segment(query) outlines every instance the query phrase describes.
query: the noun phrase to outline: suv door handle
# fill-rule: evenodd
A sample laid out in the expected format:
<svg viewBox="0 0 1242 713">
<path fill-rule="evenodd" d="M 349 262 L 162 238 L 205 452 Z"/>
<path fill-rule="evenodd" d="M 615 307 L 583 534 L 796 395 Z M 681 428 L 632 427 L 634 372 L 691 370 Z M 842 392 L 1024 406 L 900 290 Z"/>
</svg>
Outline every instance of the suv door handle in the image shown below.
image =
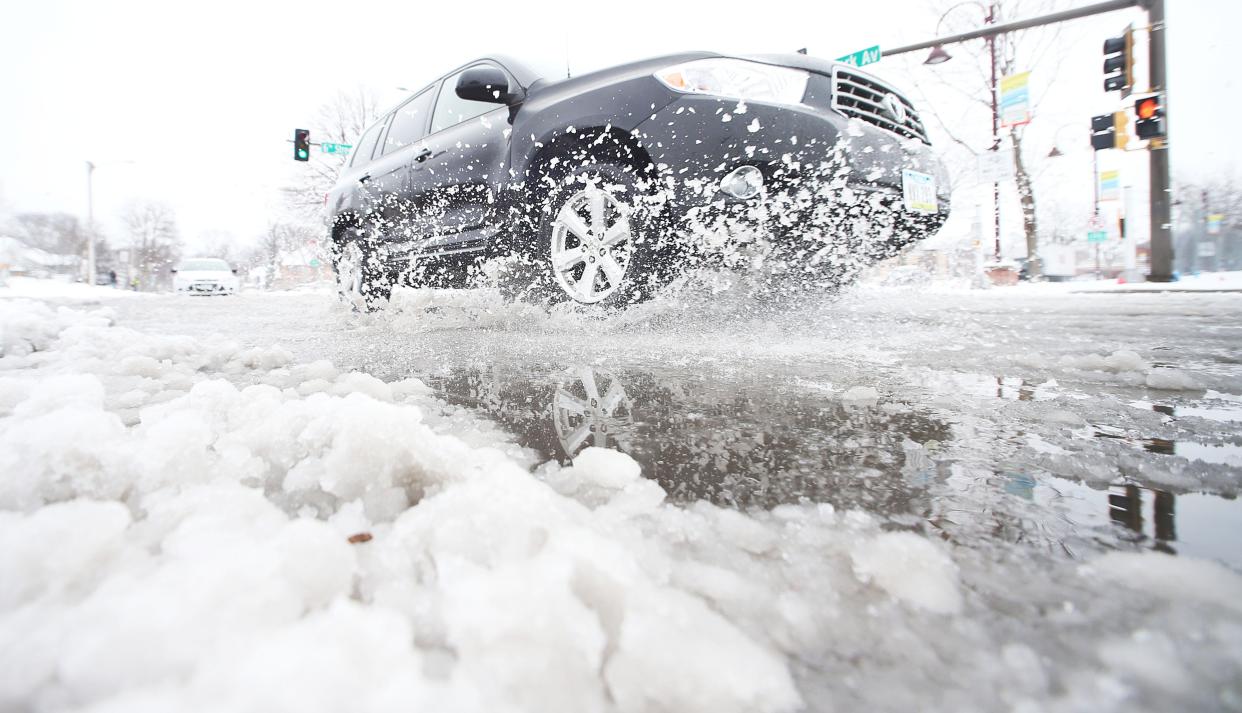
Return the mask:
<svg viewBox="0 0 1242 713">
<path fill-rule="evenodd" d="M 432 155 L 432 150 L 429 148 L 424 148 L 414 156 L 414 161 L 419 162 L 423 162 Z"/>
<path fill-rule="evenodd" d="M 370 174 L 364 174 L 364 175 L 358 178 L 359 183 L 365 183 L 371 178 Z"/>
</svg>

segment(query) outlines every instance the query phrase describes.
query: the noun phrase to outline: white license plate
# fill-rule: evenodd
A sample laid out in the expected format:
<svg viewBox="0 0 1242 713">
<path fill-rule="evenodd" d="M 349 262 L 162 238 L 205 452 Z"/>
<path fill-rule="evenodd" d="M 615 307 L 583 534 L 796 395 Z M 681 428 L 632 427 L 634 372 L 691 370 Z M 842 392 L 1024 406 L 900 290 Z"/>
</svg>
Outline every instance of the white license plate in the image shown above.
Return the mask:
<svg viewBox="0 0 1242 713">
<path fill-rule="evenodd" d="M 903 201 L 905 209 L 909 211 L 923 213 L 937 213 L 937 200 L 934 176 L 906 169 L 902 171 L 903 185 Z"/>
</svg>

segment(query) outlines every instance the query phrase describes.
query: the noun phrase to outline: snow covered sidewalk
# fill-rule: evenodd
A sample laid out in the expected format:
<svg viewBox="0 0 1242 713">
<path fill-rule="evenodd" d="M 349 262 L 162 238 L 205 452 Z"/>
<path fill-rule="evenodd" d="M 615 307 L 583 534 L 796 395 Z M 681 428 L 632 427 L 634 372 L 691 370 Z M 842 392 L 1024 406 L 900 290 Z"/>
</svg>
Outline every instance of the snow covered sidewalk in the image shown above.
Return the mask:
<svg viewBox="0 0 1242 713">
<path fill-rule="evenodd" d="M 110 309 L 70 309 L 27 300 L 3 300 L 0 311 L 0 710 L 171 711 L 638 711 L 1242 709 L 1242 576 L 1212 562 L 1147 553 L 1092 554 L 1086 563 L 1034 556 L 1023 551 L 950 545 L 862 513 L 809 503 L 743 513 L 701 503 L 679 508 L 623 453 L 589 448 L 569 467 L 537 462 L 489 423 L 440 402 L 415 378 L 386 383 L 364 373 L 342 373 L 326 361 L 299 364 L 281 347 L 248 348 L 229 341 L 142 333 L 116 324 Z"/>
</svg>

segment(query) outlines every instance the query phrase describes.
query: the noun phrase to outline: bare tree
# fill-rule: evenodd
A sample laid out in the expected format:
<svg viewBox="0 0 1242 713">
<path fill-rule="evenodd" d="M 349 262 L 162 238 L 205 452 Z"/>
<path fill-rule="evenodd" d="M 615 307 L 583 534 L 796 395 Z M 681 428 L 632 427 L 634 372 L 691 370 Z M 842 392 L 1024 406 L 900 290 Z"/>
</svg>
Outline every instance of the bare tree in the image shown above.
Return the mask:
<svg viewBox="0 0 1242 713">
<path fill-rule="evenodd" d="M 151 289 L 170 283 L 170 269 L 179 258 L 181 250 L 181 238 L 176 225 L 174 212 L 168 204 L 152 201 L 142 201 L 131 204 L 122 215 L 122 221 L 128 233 L 132 274 L 136 276 L 142 289 Z"/>
<path fill-rule="evenodd" d="M 66 213 L 23 213 L 14 217 L 14 228 L 17 238 L 27 245 L 50 253 L 62 255 L 84 255 L 86 251 L 87 232 L 76 216 Z"/>
<path fill-rule="evenodd" d="M 199 242 L 202 246 L 200 250 L 202 255 L 223 259 L 231 263 L 236 262 L 240 257 L 240 252 L 236 243 L 236 238 L 234 234 L 225 230 L 217 230 L 213 229 L 200 234 Z"/>
<path fill-rule="evenodd" d="M 364 130 L 378 118 L 378 106 L 375 94 L 361 85 L 350 91 L 341 91 L 320 107 L 310 128 L 312 140 L 336 143 L 355 144 Z M 331 189 L 348 158 L 348 154 L 327 154 L 313 150 L 296 183 L 283 189 L 288 205 L 301 218 L 323 222 L 325 208 L 324 197 Z"/>
</svg>

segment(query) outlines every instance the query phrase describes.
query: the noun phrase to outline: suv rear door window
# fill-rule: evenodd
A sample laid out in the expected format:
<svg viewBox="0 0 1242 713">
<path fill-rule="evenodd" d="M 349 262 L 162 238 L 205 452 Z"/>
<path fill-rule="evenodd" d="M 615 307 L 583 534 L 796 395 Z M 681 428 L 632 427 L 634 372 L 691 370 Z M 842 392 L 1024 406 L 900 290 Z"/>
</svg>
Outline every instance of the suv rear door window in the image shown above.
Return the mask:
<svg viewBox="0 0 1242 713">
<path fill-rule="evenodd" d="M 434 92 L 429 88 L 404 104 L 396 110 L 385 138 L 382 154 L 385 155 L 418 141 L 426 135 L 427 123 Z"/>
<path fill-rule="evenodd" d="M 363 165 L 370 161 L 376 144 L 381 133 L 389 117 L 385 117 L 367 130 L 358 141 L 351 155 L 351 161 L 350 165 L 354 167 Z"/>
<path fill-rule="evenodd" d="M 463 70 L 445 79 L 441 86 L 438 99 L 435 107 L 431 133 L 435 133 L 449 127 L 502 107 L 503 104 L 462 99 L 456 95 L 456 87 L 459 76 L 467 70 Z M 471 69 L 481 65 L 475 65 L 467 69 Z"/>
</svg>

